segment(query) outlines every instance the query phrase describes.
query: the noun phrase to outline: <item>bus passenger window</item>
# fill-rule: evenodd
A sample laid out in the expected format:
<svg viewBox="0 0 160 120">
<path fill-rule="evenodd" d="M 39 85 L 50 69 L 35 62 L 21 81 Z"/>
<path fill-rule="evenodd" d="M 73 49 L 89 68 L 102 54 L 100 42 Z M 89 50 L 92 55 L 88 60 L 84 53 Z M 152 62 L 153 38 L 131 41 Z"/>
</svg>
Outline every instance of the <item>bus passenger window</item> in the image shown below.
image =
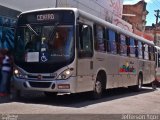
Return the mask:
<svg viewBox="0 0 160 120">
<path fill-rule="evenodd" d="M 108 33 L 109 33 L 109 37 L 107 38 L 109 38 L 108 43 L 108 51 L 111 53 L 116 54 L 117 52 L 116 38 L 116 34 L 113 30 L 109 30 Z"/>
<path fill-rule="evenodd" d="M 135 51 L 136 53 L 135 48 L 135 40 L 132 38 L 130 38 L 130 55 L 131 57 L 135 57 Z"/>
<path fill-rule="evenodd" d="M 130 56 L 130 38 L 128 37 L 126 37 L 126 42 L 127 52 L 127 56 Z"/>
<path fill-rule="evenodd" d="M 92 28 L 90 26 L 86 25 L 84 25 L 80 24 L 79 27 L 79 36 L 78 49 L 78 53 L 79 57 L 83 58 L 84 57 L 92 57 L 93 53 L 93 49 L 92 44 L 93 43 L 92 40 Z"/>
<path fill-rule="evenodd" d="M 138 53 L 139 55 L 138 50 L 138 42 L 139 41 L 135 40 L 135 57 L 138 57 Z"/>
<path fill-rule="evenodd" d="M 148 45 L 146 44 L 144 44 L 144 59 L 148 60 L 149 58 Z"/>
<path fill-rule="evenodd" d="M 139 55 L 138 53 L 138 58 L 143 58 L 143 47 L 142 42 L 138 41 L 138 51 Z"/>
<path fill-rule="evenodd" d="M 120 53 L 121 55 L 125 55 L 126 57 L 127 53 L 127 47 L 126 36 L 125 36 L 121 34 L 120 37 Z"/>
<path fill-rule="evenodd" d="M 105 31 L 104 33 L 105 29 L 104 28 L 98 25 L 96 25 L 94 26 L 95 40 L 95 50 L 100 51 L 101 52 L 106 51 L 105 44 L 105 37 L 104 39 L 105 35 Z"/>
<path fill-rule="evenodd" d="M 154 61 L 155 59 L 155 53 L 154 48 L 155 47 L 151 46 L 149 48 L 149 60 Z"/>
</svg>

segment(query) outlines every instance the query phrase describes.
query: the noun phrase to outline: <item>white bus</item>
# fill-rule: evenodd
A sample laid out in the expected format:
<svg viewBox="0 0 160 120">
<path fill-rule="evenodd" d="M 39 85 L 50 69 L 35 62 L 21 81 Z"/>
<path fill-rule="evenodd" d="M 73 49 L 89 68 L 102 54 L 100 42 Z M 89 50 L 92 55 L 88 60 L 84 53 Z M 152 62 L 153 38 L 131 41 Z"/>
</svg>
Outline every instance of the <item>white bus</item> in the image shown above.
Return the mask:
<svg viewBox="0 0 160 120">
<path fill-rule="evenodd" d="M 150 83 L 155 80 L 155 51 L 153 42 L 147 40 L 134 34 L 124 30 L 112 24 L 76 8 L 46 8 L 48 9 L 43 9 L 24 12 L 19 16 L 15 35 L 15 45 L 14 58 L 15 62 L 14 75 L 13 75 L 15 87 L 19 90 L 29 90 L 42 91 L 47 95 L 73 93 L 77 93 L 91 91 L 92 96 L 95 98 L 100 98 L 104 90 L 106 89 L 122 87 L 131 87 L 137 90 L 141 89 L 141 85 Z"/>
<path fill-rule="evenodd" d="M 159 81 L 160 83 L 160 47 L 159 46 L 155 46 L 156 54 L 156 81 Z"/>
</svg>

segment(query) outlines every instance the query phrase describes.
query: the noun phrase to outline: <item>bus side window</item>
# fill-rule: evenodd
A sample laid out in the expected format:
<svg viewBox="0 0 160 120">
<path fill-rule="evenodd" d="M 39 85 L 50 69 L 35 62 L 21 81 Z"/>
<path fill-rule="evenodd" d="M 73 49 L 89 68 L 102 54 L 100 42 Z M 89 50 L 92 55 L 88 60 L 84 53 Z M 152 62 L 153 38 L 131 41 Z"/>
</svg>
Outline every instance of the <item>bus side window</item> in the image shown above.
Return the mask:
<svg viewBox="0 0 160 120">
<path fill-rule="evenodd" d="M 145 45 L 146 44 L 142 43 L 142 57 L 144 60 L 145 56 L 145 51 L 144 53 L 145 49 Z"/>
<path fill-rule="evenodd" d="M 160 67 L 160 54 L 158 49 L 157 58 L 158 56 L 158 62 L 157 60 L 158 64 L 158 67 Z"/>
<path fill-rule="evenodd" d="M 132 38 L 130 38 L 130 55 L 131 57 L 135 57 L 135 51 L 136 53 L 135 48 L 135 40 Z"/>
<path fill-rule="evenodd" d="M 109 52 L 109 31 L 107 27 L 105 30 L 105 47 L 107 52 Z"/>
<path fill-rule="evenodd" d="M 155 51 L 153 46 L 149 46 L 149 60 L 154 61 L 155 59 Z"/>
<path fill-rule="evenodd" d="M 95 50 L 101 52 L 105 52 L 106 51 L 105 38 L 105 28 L 101 27 L 103 26 L 98 25 L 94 25 L 94 29 L 95 43 Z"/>
<path fill-rule="evenodd" d="M 138 48 L 138 42 L 139 41 L 135 40 L 135 57 L 138 57 L 139 53 Z"/>
<path fill-rule="evenodd" d="M 126 43 L 127 39 L 126 41 L 126 36 L 122 34 L 120 34 L 120 54 L 126 56 L 127 54 L 127 41 Z"/>
<path fill-rule="evenodd" d="M 139 55 L 138 53 L 138 58 L 141 58 L 142 60 L 143 56 L 143 47 L 142 42 L 138 41 L 138 51 Z"/>
<path fill-rule="evenodd" d="M 113 30 L 109 29 L 108 32 L 108 52 L 115 54 L 117 53 L 117 49 L 116 40 L 116 34 Z"/>
<path fill-rule="evenodd" d="M 148 45 L 146 44 L 144 44 L 144 59 L 148 60 L 149 58 L 149 51 L 148 53 L 149 49 L 148 51 Z"/>
<path fill-rule="evenodd" d="M 127 52 L 127 56 L 130 56 L 130 38 L 128 37 L 126 37 L 126 42 Z"/>
<path fill-rule="evenodd" d="M 78 32 L 79 30 L 79 34 L 78 39 L 79 37 L 78 42 L 78 55 L 80 58 L 91 57 L 93 56 L 93 49 L 92 42 L 93 44 L 92 34 L 92 30 L 91 26 L 83 24 L 79 24 L 79 28 Z"/>
</svg>

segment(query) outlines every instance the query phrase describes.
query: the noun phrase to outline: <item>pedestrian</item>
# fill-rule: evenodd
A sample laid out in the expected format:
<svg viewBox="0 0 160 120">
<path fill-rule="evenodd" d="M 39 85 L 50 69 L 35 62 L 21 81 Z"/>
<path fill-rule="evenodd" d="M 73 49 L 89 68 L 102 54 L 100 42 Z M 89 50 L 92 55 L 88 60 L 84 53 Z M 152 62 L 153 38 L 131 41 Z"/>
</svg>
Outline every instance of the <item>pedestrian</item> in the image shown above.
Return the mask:
<svg viewBox="0 0 160 120">
<path fill-rule="evenodd" d="M 7 51 L 6 49 L 2 51 L 2 53 L 4 56 L 3 60 L 2 61 L 1 70 L 1 74 L 0 89 L 0 96 L 6 96 L 10 94 L 10 83 L 12 70 L 11 65 L 11 56 L 8 50 Z"/>
</svg>

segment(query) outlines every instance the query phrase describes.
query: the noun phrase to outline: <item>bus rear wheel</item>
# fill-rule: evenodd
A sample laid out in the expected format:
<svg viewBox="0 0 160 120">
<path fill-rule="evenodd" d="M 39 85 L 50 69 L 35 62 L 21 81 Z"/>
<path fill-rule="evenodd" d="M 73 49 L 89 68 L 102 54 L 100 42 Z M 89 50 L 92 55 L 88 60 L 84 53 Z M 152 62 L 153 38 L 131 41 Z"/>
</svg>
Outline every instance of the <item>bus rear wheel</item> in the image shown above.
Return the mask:
<svg viewBox="0 0 160 120">
<path fill-rule="evenodd" d="M 136 86 L 136 91 L 141 91 L 143 83 L 143 76 L 140 74 L 138 77 L 138 84 Z"/>
<path fill-rule="evenodd" d="M 132 91 L 135 92 L 138 92 L 142 90 L 143 81 L 143 77 L 142 74 L 139 74 L 137 81 L 137 85 L 127 87 Z"/>
<path fill-rule="evenodd" d="M 130 87 L 131 90 L 135 92 L 137 92 L 141 91 L 143 83 L 143 76 L 140 74 L 139 74 L 137 82 L 137 85 L 133 86 Z"/>
<path fill-rule="evenodd" d="M 94 90 L 92 92 L 92 99 L 100 99 L 102 96 L 103 89 L 102 84 L 102 77 L 100 76 L 98 76 L 96 82 L 95 83 Z"/>
</svg>

